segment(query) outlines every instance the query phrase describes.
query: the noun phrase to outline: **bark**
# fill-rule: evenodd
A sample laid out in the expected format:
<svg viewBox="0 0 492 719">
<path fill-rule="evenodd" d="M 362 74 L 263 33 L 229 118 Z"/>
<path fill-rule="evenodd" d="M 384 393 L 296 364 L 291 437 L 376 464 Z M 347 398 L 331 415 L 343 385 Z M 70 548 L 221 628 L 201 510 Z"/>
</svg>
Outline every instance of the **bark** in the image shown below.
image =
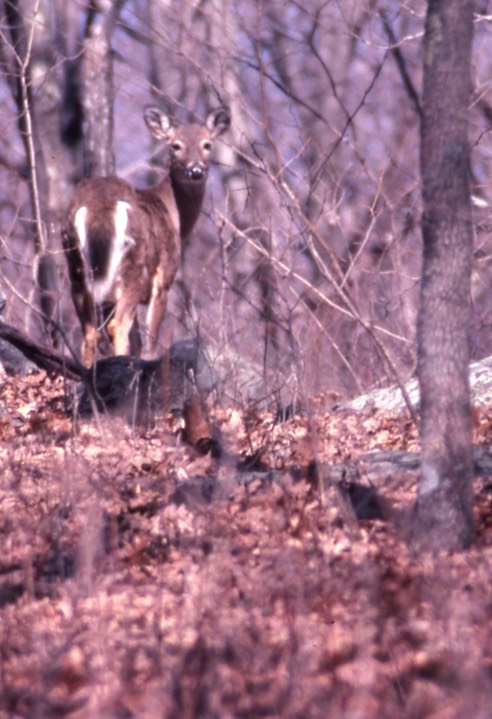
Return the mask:
<svg viewBox="0 0 492 719">
<path fill-rule="evenodd" d="M 418 372 L 421 395 L 421 428 L 422 462 L 414 524 L 414 538 L 417 546 L 437 551 L 462 549 L 472 540 L 472 478 L 471 409 L 468 369 L 469 359 L 469 333 L 471 321 L 470 282 L 473 241 L 469 181 L 469 148 L 467 134 L 467 115 L 471 89 L 470 66 L 473 8 L 473 0 L 429 0 L 424 43 L 424 77 L 421 134 L 421 173 L 423 189 L 423 268 L 418 326 Z"/>
<path fill-rule="evenodd" d="M 85 121 L 84 172 L 85 177 L 105 176 L 114 174 L 115 161 L 113 151 L 113 107 L 114 101 L 113 78 L 113 61 L 111 45 L 111 33 L 114 23 L 115 14 L 119 8 L 119 3 L 114 4 L 105 0 L 99 0 L 89 14 L 84 45 L 83 80 L 83 101 Z"/>
</svg>

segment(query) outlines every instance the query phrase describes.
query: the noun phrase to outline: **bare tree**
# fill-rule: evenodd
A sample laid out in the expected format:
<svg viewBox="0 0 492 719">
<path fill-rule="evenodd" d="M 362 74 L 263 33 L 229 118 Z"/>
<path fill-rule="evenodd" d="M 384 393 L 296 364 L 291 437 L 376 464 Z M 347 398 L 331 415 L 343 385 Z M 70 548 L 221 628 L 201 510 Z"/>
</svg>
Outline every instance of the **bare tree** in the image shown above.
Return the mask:
<svg viewBox="0 0 492 719">
<path fill-rule="evenodd" d="M 60 112 L 58 77 L 54 69 L 56 49 L 51 33 L 48 29 L 51 24 L 51 8 L 38 0 L 5 0 L 3 7 L 2 59 L 18 111 L 18 127 L 24 145 L 29 175 L 28 183 L 31 209 L 31 233 L 34 237 L 35 255 L 33 278 L 39 285 L 41 307 L 47 317 L 53 317 L 55 302 L 55 275 L 52 258 L 49 251 L 53 245 L 60 202 L 67 190 L 67 167 L 62 161 L 63 153 L 57 124 L 54 120 Z M 51 165 L 49 158 L 56 158 L 56 162 Z"/>
<path fill-rule="evenodd" d="M 416 539 L 421 545 L 435 550 L 464 548 L 472 539 L 472 481 L 471 410 L 468 374 L 471 315 L 470 300 L 471 261 L 473 249 L 473 235 L 469 180 L 468 110 L 471 93 L 470 68 L 474 4 L 472 0 L 429 0 L 424 45 L 424 78 L 421 135 L 421 167 L 423 191 L 423 230 L 424 252 L 418 332 L 418 373 L 421 391 L 421 429 L 422 463 L 415 522 Z"/>
</svg>

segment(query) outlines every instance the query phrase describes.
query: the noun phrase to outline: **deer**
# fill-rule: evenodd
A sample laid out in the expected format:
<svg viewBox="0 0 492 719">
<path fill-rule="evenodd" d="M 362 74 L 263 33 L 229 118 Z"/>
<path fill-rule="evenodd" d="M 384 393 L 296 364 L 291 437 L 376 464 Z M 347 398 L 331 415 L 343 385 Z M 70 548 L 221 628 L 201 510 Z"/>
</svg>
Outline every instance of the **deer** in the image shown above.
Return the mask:
<svg viewBox="0 0 492 719">
<path fill-rule="evenodd" d="M 204 124 L 179 124 L 157 106 L 146 106 L 143 113 L 146 126 L 153 137 L 164 142 L 167 156 L 162 180 L 142 190 L 116 176 L 83 179 L 76 187 L 62 234 L 62 243 L 67 261 L 73 303 L 82 329 L 82 362 L 88 369 L 94 365 L 100 333 L 98 319 L 101 315 L 116 356 L 130 354 L 132 328 L 136 327 L 137 309 L 140 304 L 146 306 L 141 358 L 156 359 L 159 332 L 166 310 L 168 294 L 181 260 L 183 243 L 187 240 L 197 221 L 202 207 L 214 141 L 227 130 L 230 124 L 230 111 L 224 106 L 214 109 L 208 115 Z"/>
</svg>

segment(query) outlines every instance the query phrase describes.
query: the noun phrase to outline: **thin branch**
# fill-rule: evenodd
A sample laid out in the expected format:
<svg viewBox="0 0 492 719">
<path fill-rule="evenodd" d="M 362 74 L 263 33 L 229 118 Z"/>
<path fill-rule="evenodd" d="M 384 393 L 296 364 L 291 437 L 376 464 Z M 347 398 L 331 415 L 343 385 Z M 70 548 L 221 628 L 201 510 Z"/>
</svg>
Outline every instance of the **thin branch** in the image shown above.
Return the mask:
<svg viewBox="0 0 492 719">
<path fill-rule="evenodd" d="M 412 102 L 419 117 L 422 117 L 422 112 L 419 95 L 410 77 L 407 67 L 405 59 L 401 50 L 400 44 L 397 40 L 392 27 L 388 19 L 384 8 L 380 8 L 379 14 L 389 41 L 391 45 L 391 51 L 394 57 L 405 88 L 409 97 Z"/>
<path fill-rule="evenodd" d="M 354 119 L 364 105 L 367 98 L 374 86 L 383 68 L 387 57 L 387 53 L 385 53 L 382 60 L 378 66 L 369 84 L 365 90 L 357 106 L 347 119 L 339 134 L 339 136 L 323 159 L 318 168 L 314 174 L 312 184 L 312 192 L 318 183 L 325 168 L 333 155 L 343 140 Z"/>
<path fill-rule="evenodd" d="M 414 423 L 418 427 L 418 417 L 404 384 L 401 379 L 396 366 L 388 351 L 376 334 L 380 333 L 410 345 L 410 340 L 396 334 L 378 325 L 373 325 L 361 316 L 344 291 L 337 284 L 323 263 L 324 270 L 327 274 L 325 276 L 335 290 L 346 307 L 336 303 L 317 287 L 282 261 L 269 254 L 265 248 L 221 214 L 221 220 L 237 236 L 242 238 L 260 254 L 265 257 L 281 272 L 283 277 L 290 277 L 298 281 L 310 290 L 324 304 L 356 322 L 368 333 L 381 356 L 385 361 L 401 391 L 406 405 Z M 318 261 L 322 262 L 314 247 L 313 250 Z"/>
<path fill-rule="evenodd" d="M 42 217 L 39 188 L 36 152 L 34 145 L 34 136 L 33 121 L 30 92 L 29 66 L 31 60 L 35 29 L 35 19 L 39 10 L 40 0 L 36 0 L 29 33 L 27 37 L 27 42 L 24 59 L 21 57 L 14 44 L 9 41 L 0 27 L 0 37 L 4 43 L 10 47 L 17 65 L 20 94 L 18 98 L 19 109 L 22 113 L 25 126 L 22 134 L 26 149 L 29 170 L 32 201 L 36 233 L 35 245 L 37 256 L 45 251 L 47 246 L 44 223 Z"/>
</svg>

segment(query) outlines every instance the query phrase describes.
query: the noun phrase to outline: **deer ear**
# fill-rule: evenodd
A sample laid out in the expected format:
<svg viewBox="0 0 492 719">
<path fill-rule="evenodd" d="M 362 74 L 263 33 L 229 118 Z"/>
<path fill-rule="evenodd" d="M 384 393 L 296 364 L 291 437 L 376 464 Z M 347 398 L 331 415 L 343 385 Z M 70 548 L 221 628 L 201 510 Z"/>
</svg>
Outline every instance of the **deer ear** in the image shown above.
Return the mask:
<svg viewBox="0 0 492 719">
<path fill-rule="evenodd" d="M 223 106 L 211 111 L 208 116 L 205 123 L 207 128 L 213 137 L 216 137 L 222 134 L 229 128 L 231 120 L 230 110 L 227 107 Z"/>
<path fill-rule="evenodd" d="M 155 106 L 147 106 L 144 110 L 144 118 L 147 126 L 153 136 L 158 139 L 164 140 L 168 140 L 173 126 L 173 124 L 169 116 L 159 108 Z"/>
</svg>

